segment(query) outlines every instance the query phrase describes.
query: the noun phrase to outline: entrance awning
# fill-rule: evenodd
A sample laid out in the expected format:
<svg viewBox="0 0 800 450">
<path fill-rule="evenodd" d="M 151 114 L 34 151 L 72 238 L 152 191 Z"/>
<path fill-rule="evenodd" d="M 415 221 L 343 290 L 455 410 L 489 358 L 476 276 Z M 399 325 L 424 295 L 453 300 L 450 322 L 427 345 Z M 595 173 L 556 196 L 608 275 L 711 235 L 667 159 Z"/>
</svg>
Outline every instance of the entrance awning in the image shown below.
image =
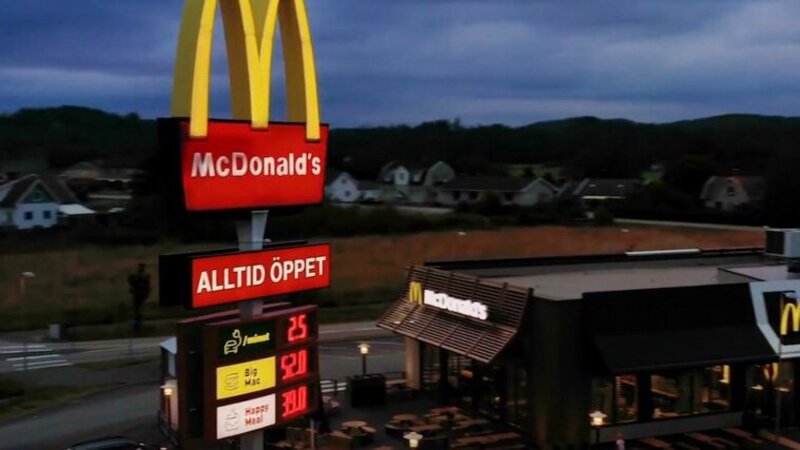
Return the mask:
<svg viewBox="0 0 800 450">
<path fill-rule="evenodd" d="M 465 275 L 446 272 L 432 268 L 414 267 L 409 270 L 409 283 L 416 282 L 436 291 L 450 293 L 461 298 L 479 301 L 488 306 L 489 310 L 488 320 L 480 320 L 415 302 L 408 301 L 408 290 L 404 296 L 395 302 L 378 322 L 377 326 L 396 333 L 484 363 L 490 363 L 501 353 L 516 335 L 523 320 L 528 298 L 530 294 L 528 290 L 491 282 Z"/>
<path fill-rule="evenodd" d="M 604 364 L 611 373 L 617 374 L 668 369 L 710 366 L 743 362 L 754 362 L 775 360 L 777 356 L 756 326 L 742 326 L 666 331 L 651 334 L 597 335 L 592 338 Z"/>
</svg>

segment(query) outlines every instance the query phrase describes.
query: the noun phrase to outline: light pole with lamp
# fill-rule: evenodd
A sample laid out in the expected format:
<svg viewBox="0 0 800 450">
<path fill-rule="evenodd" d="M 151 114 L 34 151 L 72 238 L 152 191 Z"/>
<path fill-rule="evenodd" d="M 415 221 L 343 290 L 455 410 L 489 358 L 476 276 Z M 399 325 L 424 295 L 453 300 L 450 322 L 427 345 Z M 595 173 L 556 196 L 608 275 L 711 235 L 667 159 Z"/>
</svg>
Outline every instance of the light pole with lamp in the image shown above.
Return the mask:
<svg viewBox="0 0 800 450">
<path fill-rule="evenodd" d="M 588 415 L 591 419 L 590 424 L 595 430 L 595 445 L 599 444 L 600 434 L 600 428 L 604 425 L 607 415 L 600 411 L 597 410 Z"/>
<path fill-rule="evenodd" d="M 171 404 L 173 392 L 173 388 L 170 386 L 164 386 L 163 391 L 165 399 L 166 419 L 166 425 L 167 429 L 170 433 L 172 432 L 171 421 Z"/>
<path fill-rule="evenodd" d="M 19 281 L 20 307 L 23 313 L 24 318 L 27 311 L 27 308 L 25 304 L 25 298 L 27 279 L 31 279 L 35 277 L 35 273 L 28 271 L 19 273 Z M 26 373 L 28 368 L 28 361 L 27 363 L 28 355 L 28 339 L 27 334 L 23 334 L 23 373 Z M 24 324 L 27 329 L 27 319 Z"/>
<path fill-rule="evenodd" d="M 410 448 L 414 449 L 418 448 L 419 444 L 419 441 L 424 437 L 420 434 L 415 432 L 411 432 L 406 434 L 402 437 L 407 440 L 408 440 Z"/>
<path fill-rule="evenodd" d="M 362 376 L 365 376 L 367 373 L 367 356 L 369 353 L 370 345 L 367 343 L 362 343 L 358 346 L 362 359 Z"/>
</svg>

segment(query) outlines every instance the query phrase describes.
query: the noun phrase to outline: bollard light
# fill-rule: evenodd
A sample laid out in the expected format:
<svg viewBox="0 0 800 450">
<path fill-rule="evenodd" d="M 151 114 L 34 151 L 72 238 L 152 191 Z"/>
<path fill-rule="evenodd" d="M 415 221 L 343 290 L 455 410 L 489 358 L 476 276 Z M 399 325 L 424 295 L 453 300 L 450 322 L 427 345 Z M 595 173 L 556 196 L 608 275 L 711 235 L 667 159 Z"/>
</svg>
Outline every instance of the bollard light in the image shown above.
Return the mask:
<svg viewBox="0 0 800 450">
<path fill-rule="evenodd" d="M 370 347 L 368 343 L 362 343 L 358 346 L 362 359 L 362 375 L 366 375 L 367 373 L 367 356 L 369 352 Z"/>
<path fill-rule="evenodd" d="M 424 437 L 420 434 L 415 432 L 411 432 L 404 435 L 404 439 L 408 440 L 410 448 L 418 448 L 419 444 L 419 441 Z"/>
<path fill-rule="evenodd" d="M 589 414 L 590 419 L 590 424 L 595 430 L 595 444 L 599 444 L 599 440 L 600 428 L 604 425 L 607 415 L 601 411 L 597 410 Z"/>
</svg>

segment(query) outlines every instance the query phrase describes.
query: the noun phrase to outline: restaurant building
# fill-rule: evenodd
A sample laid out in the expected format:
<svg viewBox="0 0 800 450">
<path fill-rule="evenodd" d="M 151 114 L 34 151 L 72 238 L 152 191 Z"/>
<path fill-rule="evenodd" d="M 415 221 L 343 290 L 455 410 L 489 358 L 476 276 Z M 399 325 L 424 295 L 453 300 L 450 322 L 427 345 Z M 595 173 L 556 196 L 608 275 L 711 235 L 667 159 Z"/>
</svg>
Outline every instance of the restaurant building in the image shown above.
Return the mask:
<svg viewBox="0 0 800 450">
<path fill-rule="evenodd" d="M 752 428 L 800 425 L 797 359 L 800 355 L 800 306 L 797 302 L 800 274 L 788 270 L 784 261 L 754 249 L 663 251 L 605 255 L 435 262 L 409 268 L 407 289 L 378 322 L 378 326 L 406 337 L 406 375 L 411 388 L 435 393 L 443 404 L 455 404 L 519 429 L 531 447 L 586 443 L 596 439 L 589 415 L 597 410 L 605 415 L 598 440 L 609 443 L 620 432 L 627 439 L 732 426 Z"/>
</svg>

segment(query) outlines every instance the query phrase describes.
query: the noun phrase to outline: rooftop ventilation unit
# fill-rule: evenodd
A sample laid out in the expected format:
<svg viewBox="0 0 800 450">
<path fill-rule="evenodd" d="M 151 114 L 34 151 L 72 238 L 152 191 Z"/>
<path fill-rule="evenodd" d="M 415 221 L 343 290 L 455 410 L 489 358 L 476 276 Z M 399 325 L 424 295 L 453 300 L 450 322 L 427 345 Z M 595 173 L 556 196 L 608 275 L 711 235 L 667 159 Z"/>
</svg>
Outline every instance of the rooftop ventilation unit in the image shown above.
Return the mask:
<svg viewBox="0 0 800 450">
<path fill-rule="evenodd" d="M 782 257 L 792 259 L 800 258 L 800 229 L 768 229 L 766 231 L 766 241 L 765 254 L 769 255 Z"/>
</svg>

